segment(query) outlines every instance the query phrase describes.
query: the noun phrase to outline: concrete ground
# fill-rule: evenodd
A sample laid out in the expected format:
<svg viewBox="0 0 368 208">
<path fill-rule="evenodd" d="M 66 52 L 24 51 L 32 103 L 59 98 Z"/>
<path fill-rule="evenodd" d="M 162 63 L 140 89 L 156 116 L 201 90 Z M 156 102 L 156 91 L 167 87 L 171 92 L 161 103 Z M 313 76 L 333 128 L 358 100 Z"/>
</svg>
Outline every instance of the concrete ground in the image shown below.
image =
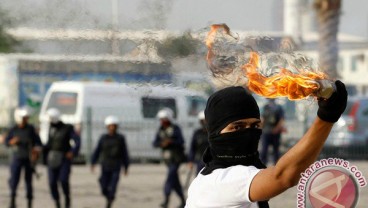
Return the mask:
<svg viewBox="0 0 368 208">
<path fill-rule="evenodd" d="M 140 208 L 149 208 L 158 207 L 162 199 L 162 185 L 165 178 L 166 169 L 164 165 L 160 164 L 133 164 L 127 177 L 122 175 L 119 186 L 116 201 L 113 207 Z M 99 171 L 93 174 L 90 171 L 88 166 L 74 166 L 71 181 L 72 192 L 73 194 L 72 203 L 74 208 L 101 208 L 105 206 L 105 202 L 100 193 L 97 181 L 99 175 Z M 52 208 L 53 205 L 47 184 L 47 177 L 46 170 L 43 166 L 39 166 L 38 171 L 43 174 L 40 180 L 34 180 L 34 187 L 35 193 L 34 208 Z M 275 208 L 296 207 L 296 188 L 292 188 L 277 197 L 270 200 L 270 207 Z M 7 207 L 9 202 L 9 192 L 7 184 L 7 180 L 9 176 L 9 170 L 5 164 L 0 167 L 0 207 Z M 18 189 L 18 195 L 17 202 L 19 208 L 25 208 L 25 202 L 24 181 L 22 181 Z M 360 188 L 360 198 L 357 207 L 366 207 L 368 203 L 368 187 Z M 368 161 L 352 161 L 350 165 L 356 165 L 368 180 Z M 180 170 L 181 179 L 183 184 L 187 176 L 188 170 L 184 164 Z M 170 207 L 177 207 L 179 203 L 177 196 L 173 193 Z"/>
</svg>

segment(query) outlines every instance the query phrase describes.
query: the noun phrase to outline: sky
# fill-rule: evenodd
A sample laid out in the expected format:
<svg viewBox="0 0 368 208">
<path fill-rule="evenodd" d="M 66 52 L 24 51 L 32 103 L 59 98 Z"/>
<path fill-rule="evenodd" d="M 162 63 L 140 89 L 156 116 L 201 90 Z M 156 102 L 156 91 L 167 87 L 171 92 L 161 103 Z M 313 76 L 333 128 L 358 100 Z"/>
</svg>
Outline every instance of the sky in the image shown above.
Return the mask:
<svg viewBox="0 0 368 208">
<path fill-rule="evenodd" d="M 233 29 L 239 30 L 258 31 L 265 31 L 282 30 L 282 0 L 166 0 L 118 0 L 119 29 L 147 29 L 154 28 L 185 31 L 189 29 L 194 30 L 200 30 L 213 23 L 226 23 Z M 1 0 L 0 8 L 6 8 L 11 16 L 18 19 L 17 25 L 24 26 L 47 27 L 66 27 L 92 29 L 99 28 L 107 28 L 111 27 L 111 10 L 112 0 L 5 0 Z M 340 32 L 359 36 L 368 37 L 368 1 L 362 0 L 342 0 L 342 15 L 340 21 Z M 311 4 L 314 0 L 301 0 L 309 2 L 304 10 L 313 14 L 314 12 Z"/>
</svg>

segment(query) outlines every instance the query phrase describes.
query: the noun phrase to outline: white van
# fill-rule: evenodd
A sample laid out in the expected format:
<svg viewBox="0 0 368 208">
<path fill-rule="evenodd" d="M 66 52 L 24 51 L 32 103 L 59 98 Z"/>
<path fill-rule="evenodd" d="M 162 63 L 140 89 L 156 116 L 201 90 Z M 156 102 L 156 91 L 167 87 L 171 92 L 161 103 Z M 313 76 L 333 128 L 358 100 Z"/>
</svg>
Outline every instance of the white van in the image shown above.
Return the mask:
<svg viewBox="0 0 368 208">
<path fill-rule="evenodd" d="M 152 143 L 159 125 L 156 115 L 159 110 L 165 107 L 171 108 L 175 114 L 176 122 L 182 129 L 187 150 L 194 130 L 199 124 L 197 117 L 198 112 L 205 108 L 207 97 L 204 93 L 168 86 L 134 85 L 100 82 L 85 82 L 64 81 L 53 83 L 45 95 L 40 112 L 40 135 L 43 143 L 47 143 L 47 135 L 49 126 L 46 113 L 49 108 L 56 108 L 60 110 L 61 114 L 61 120 L 66 123 L 74 125 L 82 140 L 81 153 L 82 159 L 89 160 L 89 156 L 94 149 L 101 134 L 106 131 L 103 122 L 105 117 L 109 115 L 115 115 L 119 117 L 121 121 L 120 130 L 126 137 L 130 155 L 132 159 L 139 160 L 148 160 L 152 159 L 156 160 L 160 158 L 160 151 L 152 147 Z"/>
</svg>

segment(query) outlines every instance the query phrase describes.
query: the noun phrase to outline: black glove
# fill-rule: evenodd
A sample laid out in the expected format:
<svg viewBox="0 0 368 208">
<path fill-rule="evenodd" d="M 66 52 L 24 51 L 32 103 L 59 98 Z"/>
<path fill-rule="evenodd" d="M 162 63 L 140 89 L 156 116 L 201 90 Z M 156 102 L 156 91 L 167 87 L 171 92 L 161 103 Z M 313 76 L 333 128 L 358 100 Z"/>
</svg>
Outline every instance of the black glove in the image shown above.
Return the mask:
<svg viewBox="0 0 368 208">
<path fill-rule="evenodd" d="M 317 114 L 320 119 L 332 123 L 337 122 L 341 115 L 345 110 L 347 103 L 347 92 L 345 86 L 341 81 L 337 80 L 336 82 L 335 80 L 336 90 L 329 99 L 324 99 L 320 98 L 318 101 L 319 108 Z"/>
</svg>

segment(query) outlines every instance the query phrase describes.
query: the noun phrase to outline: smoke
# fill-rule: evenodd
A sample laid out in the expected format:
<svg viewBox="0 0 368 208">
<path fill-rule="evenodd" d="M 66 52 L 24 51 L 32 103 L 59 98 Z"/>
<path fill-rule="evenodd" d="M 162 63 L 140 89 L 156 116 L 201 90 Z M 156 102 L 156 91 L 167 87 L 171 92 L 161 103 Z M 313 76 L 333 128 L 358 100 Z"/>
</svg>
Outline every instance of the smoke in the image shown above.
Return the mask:
<svg viewBox="0 0 368 208">
<path fill-rule="evenodd" d="M 318 65 L 311 59 L 301 54 L 294 52 L 294 48 L 296 47 L 292 41 L 286 38 L 274 38 L 266 36 L 255 36 L 249 35 L 242 37 L 240 35 L 225 31 L 220 29 L 213 37 L 208 36 L 207 41 L 208 50 L 207 57 L 207 64 L 212 74 L 213 83 L 219 88 L 230 86 L 246 86 L 248 82 L 248 79 L 244 70 L 244 66 L 250 61 L 250 53 L 255 52 L 258 54 L 259 58 L 257 65 L 257 70 L 259 74 L 268 77 L 287 71 L 293 74 L 302 74 L 305 72 L 319 73 Z"/>
</svg>

